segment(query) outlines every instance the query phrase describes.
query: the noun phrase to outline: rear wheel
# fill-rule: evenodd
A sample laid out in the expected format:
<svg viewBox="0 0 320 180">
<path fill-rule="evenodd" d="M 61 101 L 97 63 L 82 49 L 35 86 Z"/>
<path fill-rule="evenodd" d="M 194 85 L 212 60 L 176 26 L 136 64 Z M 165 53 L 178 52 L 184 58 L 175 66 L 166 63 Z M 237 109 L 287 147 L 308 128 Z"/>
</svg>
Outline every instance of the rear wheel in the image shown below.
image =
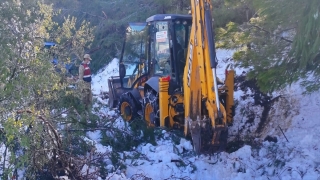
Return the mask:
<svg viewBox="0 0 320 180">
<path fill-rule="evenodd" d="M 128 93 L 124 93 L 126 94 L 121 95 L 119 103 L 119 110 L 121 115 L 124 120 L 129 121 L 130 121 L 137 117 L 137 109 L 136 105 L 134 101 Z"/>
</svg>

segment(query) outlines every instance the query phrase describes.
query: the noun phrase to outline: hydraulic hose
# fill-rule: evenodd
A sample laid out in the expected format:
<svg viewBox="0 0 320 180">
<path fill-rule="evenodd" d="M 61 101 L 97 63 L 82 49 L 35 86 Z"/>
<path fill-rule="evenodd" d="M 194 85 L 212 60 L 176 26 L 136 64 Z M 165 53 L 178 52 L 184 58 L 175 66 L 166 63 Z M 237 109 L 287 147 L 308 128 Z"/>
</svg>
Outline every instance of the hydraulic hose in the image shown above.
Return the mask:
<svg viewBox="0 0 320 180">
<path fill-rule="evenodd" d="M 220 120 L 222 118 L 222 114 L 220 111 L 220 104 L 219 100 L 216 74 L 216 70 L 217 64 L 216 59 L 215 44 L 213 36 L 212 25 L 212 19 L 210 5 L 207 3 L 205 6 L 205 25 L 207 36 L 208 42 L 208 46 L 210 62 L 210 66 L 212 70 L 212 74 L 214 82 L 214 91 L 216 99 L 215 100 L 216 105 L 218 112 L 218 116 Z"/>
</svg>

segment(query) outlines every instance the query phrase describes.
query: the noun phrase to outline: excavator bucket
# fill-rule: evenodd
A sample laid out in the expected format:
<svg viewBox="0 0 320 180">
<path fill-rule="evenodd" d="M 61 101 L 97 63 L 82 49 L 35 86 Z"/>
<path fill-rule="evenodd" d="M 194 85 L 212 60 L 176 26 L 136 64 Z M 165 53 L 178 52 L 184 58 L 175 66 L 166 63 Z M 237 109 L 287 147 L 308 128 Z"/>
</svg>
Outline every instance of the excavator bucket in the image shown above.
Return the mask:
<svg viewBox="0 0 320 180">
<path fill-rule="evenodd" d="M 217 127 L 213 129 L 209 120 L 210 119 L 202 119 L 202 120 L 198 117 L 196 121 L 190 120 L 192 119 L 187 119 L 189 128 L 191 134 L 194 150 L 197 154 L 210 154 L 224 151 L 226 147 L 227 141 L 227 136 L 228 132 L 226 127 Z"/>
</svg>

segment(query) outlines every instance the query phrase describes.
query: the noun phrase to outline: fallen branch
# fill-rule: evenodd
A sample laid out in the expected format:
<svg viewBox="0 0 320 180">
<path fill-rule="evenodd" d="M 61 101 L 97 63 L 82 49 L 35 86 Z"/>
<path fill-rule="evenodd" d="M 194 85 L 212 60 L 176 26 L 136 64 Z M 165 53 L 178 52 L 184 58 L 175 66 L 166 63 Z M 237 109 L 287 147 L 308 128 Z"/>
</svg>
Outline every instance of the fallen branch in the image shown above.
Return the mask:
<svg viewBox="0 0 320 180">
<path fill-rule="evenodd" d="M 269 34 L 281 39 L 282 40 L 287 41 L 285 42 L 293 43 L 293 41 L 285 38 L 281 36 L 277 35 L 276 35 L 265 29 L 261 27 L 256 25 L 250 24 L 251 26 L 259 29 Z"/>
<path fill-rule="evenodd" d="M 68 112 L 75 107 L 73 107 L 66 109 L 66 110 L 59 113 L 51 118 L 52 119 L 53 119 L 63 114 Z"/>
<path fill-rule="evenodd" d="M 282 129 L 278 124 L 278 126 L 279 128 L 287 141 L 288 142 L 289 142 Z"/>
</svg>

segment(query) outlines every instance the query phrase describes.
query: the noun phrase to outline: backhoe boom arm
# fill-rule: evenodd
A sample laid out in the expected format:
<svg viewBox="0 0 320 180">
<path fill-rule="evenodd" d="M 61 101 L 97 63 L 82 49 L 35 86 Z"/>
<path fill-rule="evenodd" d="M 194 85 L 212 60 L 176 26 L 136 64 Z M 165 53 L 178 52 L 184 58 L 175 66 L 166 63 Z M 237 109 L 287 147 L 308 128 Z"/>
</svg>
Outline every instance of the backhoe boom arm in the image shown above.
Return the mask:
<svg viewBox="0 0 320 180">
<path fill-rule="evenodd" d="M 216 59 L 215 44 L 213 36 L 212 21 L 212 16 L 211 14 L 212 8 L 210 0 L 191 0 L 192 25 L 190 37 L 187 63 L 185 67 L 184 76 L 185 127 L 184 128 L 185 134 L 191 133 L 195 150 L 198 154 L 205 143 L 206 144 L 217 145 L 219 142 L 219 138 L 221 131 L 225 130 L 227 122 L 226 115 L 226 111 L 224 107 L 220 102 L 219 97 L 219 92 L 217 83 L 216 70 L 217 64 Z M 202 136 L 210 136 L 211 133 L 203 134 L 202 129 L 209 129 L 209 131 L 213 131 L 211 139 L 211 142 L 201 142 Z"/>
</svg>

